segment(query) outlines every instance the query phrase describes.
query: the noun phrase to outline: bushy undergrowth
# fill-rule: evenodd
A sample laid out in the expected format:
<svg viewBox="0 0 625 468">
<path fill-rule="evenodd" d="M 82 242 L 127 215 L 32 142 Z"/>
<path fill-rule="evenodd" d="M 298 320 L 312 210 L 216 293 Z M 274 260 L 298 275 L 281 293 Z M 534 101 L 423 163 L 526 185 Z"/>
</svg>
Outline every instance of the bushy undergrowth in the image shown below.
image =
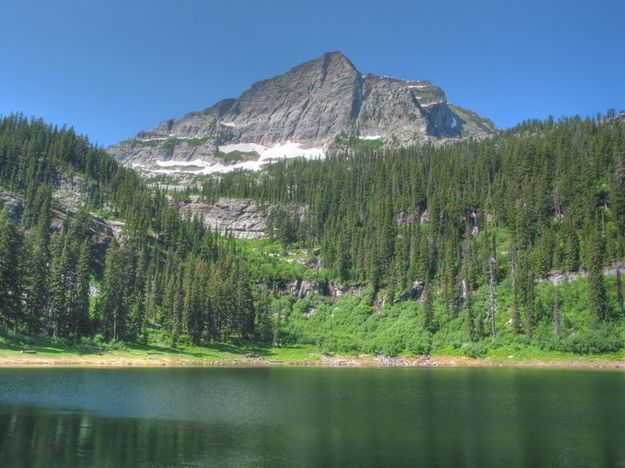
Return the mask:
<svg viewBox="0 0 625 468">
<path fill-rule="evenodd" d="M 496 337 L 490 337 L 490 324 L 485 321 L 487 294 L 486 288 L 481 288 L 474 293 L 471 309 L 473 319 L 473 338 L 469 339 L 469 329 L 466 309 L 452 314 L 446 309 L 442 298 L 438 296 L 434 302 L 434 332 L 425 331 L 423 325 L 423 305 L 417 301 L 403 301 L 377 309 L 373 307 L 372 290 L 366 289 L 358 296 L 348 295 L 335 303 L 324 297 L 312 296 L 296 302 L 282 301 L 280 326 L 285 336 L 293 342 L 316 344 L 325 352 L 382 354 L 386 355 L 461 354 L 472 357 L 480 357 L 503 352 L 514 352 L 531 348 L 543 353 L 556 352 L 583 354 L 613 353 L 623 349 L 625 334 L 624 318 L 618 316 L 614 280 L 609 277 L 606 282 L 611 309 L 608 320 L 600 322 L 593 319 L 588 312 L 588 287 L 585 279 L 556 286 L 546 283 L 536 284 L 536 307 L 530 334 L 527 312 L 520 309 L 520 326 L 523 334 L 516 334 L 513 324 L 513 298 L 509 280 L 502 282 L 497 289 Z M 559 297 L 560 326 L 558 335 L 553 312 L 556 293 Z"/>
</svg>

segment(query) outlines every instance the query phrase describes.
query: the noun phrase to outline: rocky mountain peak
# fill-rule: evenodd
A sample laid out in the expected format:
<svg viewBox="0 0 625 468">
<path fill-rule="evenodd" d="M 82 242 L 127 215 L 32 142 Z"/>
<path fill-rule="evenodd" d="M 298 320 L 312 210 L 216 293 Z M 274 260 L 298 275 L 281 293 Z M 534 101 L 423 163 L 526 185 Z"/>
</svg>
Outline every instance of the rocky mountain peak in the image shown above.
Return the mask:
<svg viewBox="0 0 625 468">
<path fill-rule="evenodd" d="M 111 154 L 123 162 L 154 174 L 177 172 L 202 173 L 221 172 L 236 169 L 256 169 L 276 158 L 289 157 L 321 157 L 337 143 L 376 140 L 380 146 L 405 146 L 423 143 L 486 137 L 495 131 L 493 124 L 469 111 L 448 104 L 444 92 L 426 80 L 409 81 L 369 74 L 363 76 L 343 53 L 335 51 L 296 66 L 282 75 L 255 83 L 237 99 L 225 99 L 200 112 L 193 112 L 178 120 L 166 120 L 152 130 L 141 132 L 131 139 L 109 148 Z"/>
<path fill-rule="evenodd" d="M 325 70 L 333 69 L 339 72 L 344 71 L 351 74 L 356 73 L 360 74 L 351 61 L 340 51 L 325 52 L 323 55 L 317 58 L 296 66 L 291 71 L 291 72 L 301 68 L 305 69 L 306 68 L 321 67 Z"/>
</svg>

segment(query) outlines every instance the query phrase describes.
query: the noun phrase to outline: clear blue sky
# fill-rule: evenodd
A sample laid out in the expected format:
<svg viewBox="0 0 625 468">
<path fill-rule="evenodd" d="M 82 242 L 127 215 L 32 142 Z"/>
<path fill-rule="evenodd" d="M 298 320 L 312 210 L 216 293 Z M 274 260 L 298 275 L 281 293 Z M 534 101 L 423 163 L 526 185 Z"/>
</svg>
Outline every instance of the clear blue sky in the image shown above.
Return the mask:
<svg viewBox="0 0 625 468">
<path fill-rule="evenodd" d="M 225 1 L 177 0 L 0 0 L 0 115 L 18 111 L 43 118 L 55 124 L 68 124 L 102 146 L 114 143 L 167 118 L 181 116 L 190 111 L 202 109 L 225 97 L 236 97 L 256 81 L 279 74 L 298 64 L 332 50 L 342 50 L 363 73 L 370 72 L 408 79 L 428 79 L 445 89 L 449 101 L 472 109 L 494 121 L 502 129 L 526 119 L 578 114 L 591 115 L 612 108 L 625 109 L 625 0 L 518 0 L 360 1 L 232 0 Z"/>
</svg>

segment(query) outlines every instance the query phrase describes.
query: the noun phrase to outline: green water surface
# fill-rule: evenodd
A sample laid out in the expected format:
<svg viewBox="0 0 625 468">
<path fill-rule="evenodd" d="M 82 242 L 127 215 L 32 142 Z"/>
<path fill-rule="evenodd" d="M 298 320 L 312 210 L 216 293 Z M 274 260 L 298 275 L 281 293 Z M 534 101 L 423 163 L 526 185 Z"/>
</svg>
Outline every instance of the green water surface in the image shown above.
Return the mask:
<svg viewBox="0 0 625 468">
<path fill-rule="evenodd" d="M 0 467 L 155 466 L 278 467 L 319 467 L 465 466 L 482 467 L 625 466 L 625 374 L 616 372 L 567 371 L 534 369 L 308 369 L 300 368 L 235 369 L 0 369 Z"/>
</svg>

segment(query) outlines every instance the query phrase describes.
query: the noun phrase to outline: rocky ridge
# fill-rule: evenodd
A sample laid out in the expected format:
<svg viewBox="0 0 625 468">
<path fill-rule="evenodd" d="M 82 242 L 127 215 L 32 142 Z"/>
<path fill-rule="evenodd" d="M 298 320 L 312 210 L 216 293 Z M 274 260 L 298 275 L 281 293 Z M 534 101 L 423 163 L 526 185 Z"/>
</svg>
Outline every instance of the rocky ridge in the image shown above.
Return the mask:
<svg viewBox="0 0 625 468">
<path fill-rule="evenodd" d="M 180 173 L 203 174 L 229 171 L 235 169 L 258 169 L 268 162 L 285 157 L 323 157 L 339 136 L 379 141 L 381 145 L 398 147 L 431 142 L 457 141 L 466 138 L 483 138 L 493 134 L 495 129 L 492 123 L 470 111 L 449 104 L 442 90 L 428 81 L 409 81 L 369 74 L 363 76 L 345 55 L 339 52 L 332 52 L 297 66 L 286 73 L 270 79 L 257 82 L 237 99 L 225 99 L 200 112 L 193 112 L 178 120 L 166 120 L 152 130 L 140 132 L 135 137 L 108 148 L 108 152 L 123 163 L 136 168 L 147 175 Z"/>
</svg>

